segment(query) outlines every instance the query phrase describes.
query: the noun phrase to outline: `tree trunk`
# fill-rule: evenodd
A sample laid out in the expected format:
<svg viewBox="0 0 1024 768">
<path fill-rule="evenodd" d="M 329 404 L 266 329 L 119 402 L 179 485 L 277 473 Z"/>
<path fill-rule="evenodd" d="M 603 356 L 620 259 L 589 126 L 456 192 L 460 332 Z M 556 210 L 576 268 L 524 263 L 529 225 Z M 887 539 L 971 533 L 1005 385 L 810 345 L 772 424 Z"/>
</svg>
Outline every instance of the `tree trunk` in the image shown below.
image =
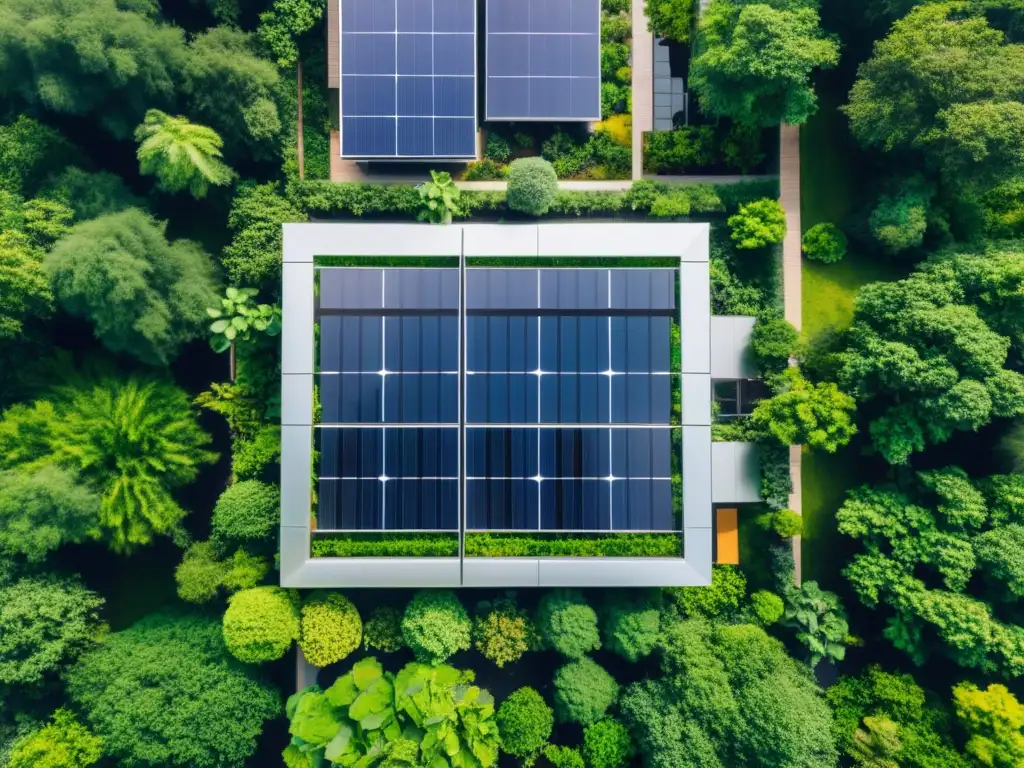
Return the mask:
<svg viewBox="0 0 1024 768">
<path fill-rule="evenodd" d="M 304 149 L 303 126 L 303 92 L 302 69 L 302 63 L 301 58 L 297 61 L 297 156 L 298 176 L 300 180 L 304 180 Z"/>
</svg>

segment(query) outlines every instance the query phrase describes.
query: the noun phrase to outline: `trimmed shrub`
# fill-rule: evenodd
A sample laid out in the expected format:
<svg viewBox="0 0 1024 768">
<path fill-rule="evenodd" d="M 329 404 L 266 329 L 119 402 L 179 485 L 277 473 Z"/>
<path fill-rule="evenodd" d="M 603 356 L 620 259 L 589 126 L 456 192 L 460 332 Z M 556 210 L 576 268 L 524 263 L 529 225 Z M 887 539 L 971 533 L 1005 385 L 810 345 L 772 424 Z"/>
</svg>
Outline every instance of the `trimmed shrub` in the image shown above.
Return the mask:
<svg viewBox="0 0 1024 768">
<path fill-rule="evenodd" d="M 230 598 L 228 606 L 223 618 L 223 635 L 226 647 L 235 658 L 247 663 L 262 663 L 282 658 L 300 634 L 300 619 L 297 599 L 292 592 L 273 586 L 263 586 L 239 592 Z"/>
<path fill-rule="evenodd" d="M 625 598 L 619 598 L 611 601 L 604 613 L 603 632 L 607 648 L 633 663 L 652 652 L 658 640 L 660 624 L 660 614 L 654 603 Z"/>
<path fill-rule="evenodd" d="M 549 745 L 544 752 L 544 756 L 554 768 L 586 768 L 583 758 L 578 750 L 570 747 L 553 745 Z"/>
<path fill-rule="evenodd" d="M 502 180 L 506 178 L 507 172 L 505 166 L 496 161 L 486 157 L 481 160 L 470 163 L 462 176 L 462 180 L 473 181 Z"/>
<path fill-rule="evenodd" d="M 644 152 L 643 156 L 644 170 L 649 173 L 662 174 L 678 174 L 712 165 L 716 159 L 714 127 L 710 126 L 688 126 L 669 131 L 644 132 Z"/>
<path fill-rule="evenodd" d="M 246 480 L 230 485 L 218 498 L 212 514 L 212 531 L 216 537 L 227 540 L 254 542 L 265 542 L 273 536 L 279 525 L 280 517 L 280 492 L 278 487 L 255 480 Z"/>
<path fill-rule="evenodd" d="M 258 479 L 273 464 L 279 461 L 281 441 L 280 425 L 268 425 L 260 429 L 252 439 L 235 439 L 232 448 L 232 471 L 239 480 L 252 479 Z"/>
<path fill-rule="evenodd" d="M 542 640 L 546 646 L 570 658 L 579 659 L 592 650 L 598 650 L 601 646 L 596 613 L 578 590 L 555 590 L 544 594 L 538 607 L 537 628 Z"/>
<path fill-rule="evenodd" d="M 799 335 L 795 328 L 782 317 L 775 316 L 769 317 L 759 316 L 754 325 L 751 333 L 750 348 L 759 372 L 765 376 L 783 371 L 789 364 L 789 358 L 798 352 Z"/>
<path fill-rule="evenodd" d="M 544 747 L 551 735 L 555 718 L 552 710 L 537 691 L 531 687 L 523 687 L 513 692 L 500 706 L 496 717 L 504 751 L 511 755 L 521 758 L 528 758 L 536 754 Z"/>
<path fill-rule="evenodd" d="M 680 557 L 682 552 L 679 534 L 620 534 L 571 537 L 518 534 L 467 533 L 465 539 L 466 555 L 470 557 L 555 557 L 559 556 L 582 557 Z M 318 542 L 314 541 L 314 551 Z"/>
<path fill-rule="evenodd" d="M 401 624 L 404 641 L 413 651 L 417 659 L 436 666 L 442 663 L 457 651 L 470 649 L 471 643 L 471 621 L 465 609 L 454 592 L 450 590 L 423 590 L 417 592 L 406 608 Z"/>
<path fill-rule="evenodd" d="M 620 768 L 628 763 L 634 754 L 634 746 L 627 728 L 620 722 L 612 718 L 606 718 L 585 727 L 583 753 L 589 768 Z"/>
<path fill-rule="evenodd" d="M 387 653 L 395 652 L 404 647 L 401 624 L 402 616 L 398 610 L 390 606 L 377 606 L 363 626 L 363 640 L 364 648 L 368 650 L 377 650 Z"/>
<path fill-rule="evenodd" d="M 519 609 L 513 599 L 496 600 L 493 604 L 482 603 L 479 609 L 482 615 L 478 616 L 474 623 L 474 646 L 484 657 L 492 661 L 500 668 L 519 659 L 524 653 L 536 645 L 536 631 L 527 614 Z"/>
<path fill-rule="evenodd" d="M 555 712 L 560 722 L 575 722 L 585 726 L 600 720 L 616 700 L 619 692 L 619 685 L 610 674 L 590 658 L 585 657 L 568 663 L 559 668 L 555 673 L 554 682 Z"/>
<path fill-rule="evenodd" d="M 341 594 L 334 593 L 324 595 L 318 594 L 304 604 L 301 610 L 301 633 L 299 644 L 304 656 L 313 665 L 321 668 L 342 660 L 358 648 L 362 637 L 363 625 L 357 609 L 349 599 Z"/>
<path fill-rule="evenodd" d="M 803 234 L 802 241 L 803 253 L 807 258 L 825 263 L 834 263 L 843 259 L 847 253 L 848 243 L 846 236 L 836 225 L 829 223 L 820 223 L 810 228 Z"/>
<path fill-rule="evenodd" d="M 312 539 L 312 557 L 458 557 L 458 537 L 448 533 L 424 534 L 340 534 L 325 536 L 317 536 Z"/>
<path fill-rule="evenodd" d="M 727 617 L 736 612 L 746 594 L 746 577 L 737 567 L 724 565 L 713 565 L 712 585 L 704 587 L 666 587 L 665 591 L 683 614 L 689 617 L 701 616 L 712 619 Z"/>
<path fill-rule="evenodd" d="M 529 157 L 515 160 L 509 165 L 509 179 L 507 193 L 507 204 L 510 209 L 537 216 L 546 214 L 558 190 L 557 177 L 552 164 L 540 157 Z"/>
<path fill-rule="evenodd" d="M 802 534 L 803 520 L 799 514 L 789 509 L 783 509 L 758 515 L 757 522 L 762 529 L 773 531 L 781 537 L 787 539 Z"/>
<path fill-rule="evenodd" d="M 777 623 L 782 617 L 784 613 L 784 603 L 781 597 L 764 589 L 751 594 L 751 607 L 754 615 L 760 625 L 766 627 Z"/>
<path fill-rule="evenodd" d="M 730 217 L 727 221 L 736 249 L 752 250 L 783 242 L 786 231 L 785 211 L 776 199 L 763 199 L 741 205 L 737 214 Z"/>
</svg>

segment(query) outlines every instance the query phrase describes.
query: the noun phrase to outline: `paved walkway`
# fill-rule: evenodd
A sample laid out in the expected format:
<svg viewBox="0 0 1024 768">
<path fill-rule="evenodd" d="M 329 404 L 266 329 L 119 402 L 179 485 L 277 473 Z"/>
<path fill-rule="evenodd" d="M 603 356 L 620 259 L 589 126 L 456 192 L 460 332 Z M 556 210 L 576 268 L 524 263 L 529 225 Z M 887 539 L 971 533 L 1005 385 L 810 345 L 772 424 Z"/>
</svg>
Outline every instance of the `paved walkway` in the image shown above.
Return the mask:
<svg viewBox="0 0 1024 768">
<path fill-rule="evenodd" d="M 632 16 L 631 62 L 632 72 L 632 179 L 643 179 L 643 134 L 653 129 L 654 104 L 653 83 L 654 35 L 648 31 L 648 21 L 645 11 L 645 3 L 641 0 L 633 0 L 631 12 Z"/>
<path fill-rule="evenodd" d="M 799 127 L 794 125 L 782 125 L 780 133 L 780 176 L 781 202 L 786 212 L 787 233 L 783 245 L 784 314 L 786 319 L 799 331 L 801 327 L 802 302 L 801 247 L 800 149 Z M 790 508 L 798 514 L 802 514 L 801 461 L 801 446 L 790 446 L 790 466 L 793 488 L 789 501 Z M 795 565 L 795 579 L 799 586 L 802 577 L 801 556 L 801 536 L 793 537 L 793 549 Z"/>
</svg>

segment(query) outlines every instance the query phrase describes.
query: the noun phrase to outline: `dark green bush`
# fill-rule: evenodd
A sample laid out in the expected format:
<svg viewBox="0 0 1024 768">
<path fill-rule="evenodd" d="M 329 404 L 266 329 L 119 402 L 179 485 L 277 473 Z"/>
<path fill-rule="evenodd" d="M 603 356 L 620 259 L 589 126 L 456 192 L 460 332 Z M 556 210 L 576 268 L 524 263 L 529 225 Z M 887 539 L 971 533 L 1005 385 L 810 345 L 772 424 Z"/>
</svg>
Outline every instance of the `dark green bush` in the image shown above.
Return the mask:
<svg viewBox="0 0 1024 768">
<path fill-rule="evenodd" d="M 267 470 L 279 460 L 281 443 L 280 434 L 280 427 L 276 425 L 267 425 L 259 430 L 252 439 L 240 439 L 236 438 L 232 446 L 232 471 L 239 480 L 251 479 L 258 479 L 264 475 Z"/>
<path fill-rule="evenodd" d="M 357 534 L 332 534 L 314 537 L 312 543 L 312 557 L 458 557 L 458 535 L 445 533 L 401 534 L 355 533 Z"/>
<path fill-rule="evenodd" d="M 784 613 L 784 603 L 782 598 L 772 592 L 761 590 L 752 594 L 750 600 L 753 613 L 759 623 L 766 627 L 776 623 L 781 619 Z"/>
<path fill-rule="evenodd" d="M 645 0 L 645 9 L 648 20 L 648 27 L 650 31 L 675 42 L 685 44 L 689 43 L 695 20 L 695 12 L 698 4 L 697 0 Z"/>
<path fill-rule="evenodd" d="M 715 565 L 712 572 L 712 585 L 702 587 L 671 587 L 664 590 L 682 613 L 688 617 L 702 616 L 711 619 L 728 618 L 736 613 L 746 595 L 746 578 L 741 570 L 733 566 Z"/>
<path fill-rule="evenodd" d="M 554 745 L 549 745 L 544 752 L 544 756 L 553 768 L 586 768 L 583 758 L 578 750 L 570 747 Z"/>
<path fill-rule="evenodd" d="M 846 236 L 836 225 L 829 223 L 820 223 L 808 229 L 803 235 L 802 240 L 803 253 L 807 258 L 825 263 L 834 263 L 843 259 L 847 253 L 848 243 Z"/>
<path fill-rule="evenodd" d="M 508 142 L 503 136 L 496 132 L 488 130 L 484 158 L 501 164 L 506 163 L 511 156 L 511 148 Z"/>
<path fill-rule="evenodd" d="M 607 42 L 600 46 L 601 70 L 602 81 L 612 81 L 616 79 L 616 72 L 621 68 L 627 66 L 629 62 L 630 50 L 629 46 L 624 43 Z"/>
<path fill-rule="evenodd" d="M 486 157 L 481 160 L 476 162 L 470 163 L 462 177 L 465 181 L 476 181 L 505 180 L 507 173 L 506 168 L 498 162 Z"/>
<path fill-rule="evenodd" d="M 557 191 L 557 177 L 554 169 L 548 161 L 538 157 L 516 159 L 510 164 L 507 197 L 508 208 L 538 217 L 547 213 Z"/>
<path fill-rule="evenodd" d="M 554 716 L 552 710 L 537 691 L 531 687 L 523 687 L 513 692 L 500 706 L 496 716 L 502 743 L 503 750 L 514 757 L 529 758 L 537 753 L 544 747 L 551 735 L 554 723 Z"/>
<path fill-rule="evenodd" d="M 755 323 L 751 333 L 750 347 L 759 373 L 764 376 L 781 372 L 789 365 L 790 357 L 797 353 L 799 335 L 795 328 L 781 316 L 760 316 Z"/>
<path fill-rule="evenodd" d="M 557 556 L 580 557 L 681 557 L 681 540 L 677 533 L 654 534 L 566 535 L 547 535 L 467 533 L 465 539 L 466 555 L 480 557 L 550 557 Z"/>
<path fill-rule="evenodd" d="M 363 640 L 364 648 L 368 650 L 377 650 L 387 653 L 396 652 L 404 646 L 401 625 L 402 614 L 396 609 L 390 606 L 377 606 L 363 626 Z"/>
<path fill-rule="evenodd" d="M 621 768 L 627 764 L 633 756 L 635 751 L 629 732 L 623 724 L 612 718 L 606 718 L 586 727 L 584 734 L 584 742 L 583 753 L 590 768 Z"/>
<path fill-rule="evenodd" d="M 631 90 L 629 86 L 613 82 L 605 81 L 601 85 L 601 103 L 602 119 L 606 119 L 612 115 L 627 112 L 631 99 Z"/>
<path fill-rule="evenodd" d="M 733 123 L 719 140 L 718 153 L 726 167 L 731 170 L 746 174 L 750 173 L 764 162 L 765 155 L 762 149 L 763 141 L 763 129 L 758 126 L 739 123 Z"/>
<path fill-rule="evenodd" d="M 578 590 L 560 589 L 545 593 L 539 603 L 537 617 L 537 629 L 544 644 L 548 647 L 571 658 L 580 658 L 590 651 L 600 649 L 601 643 L 598 628 L 597 614 Z"/>
<path fill-rule="evenodd" d="M 560 722 L 575 722 L 585 726 L 600 720 L 618 697 L 619 685 L 610 674 L 590 658 L 585 657 L 565 664 L 556 671 L 554 679 L 555 699 L 555 712 Z"/>
<path fill-rule="evenodd" d="M 690 126 L 671 131 L 658 131 L 644 133 L 644 170 L 649 173 L 664 174 L 680 174 L 712 165 L 716 158 L 714 129 L 710 126 Z"/>
<path fill-rule="evenodd" d="M 792 478 L 790 467 L 788 447 L 769 443 L 761 445 L 761 492 L 762 498 L 767 505 L 773 509 L 786 509 L 789 505 L 789 496 L 792 492 Z"/>
<path fill-rule="evenodd" d="M 254 480 L 246 480 L 230 485 L 218 498 L 212 514 L 212 529 L 215 536 L 223 540 L 246 542 L 262 542 L 273 538 L 279 525 L 280 515 L 280 492 L 277 486 Z"/>
<path fill-rule="evenodd" d="M 619 592 L 610 598 L 602 613 L 602 632 L 608 649 L 633 663 L 653 652 L 659 636 L 660 622 L 660 613 L 654 600 L 645 600 L 643 596 Z"/>
</svg>

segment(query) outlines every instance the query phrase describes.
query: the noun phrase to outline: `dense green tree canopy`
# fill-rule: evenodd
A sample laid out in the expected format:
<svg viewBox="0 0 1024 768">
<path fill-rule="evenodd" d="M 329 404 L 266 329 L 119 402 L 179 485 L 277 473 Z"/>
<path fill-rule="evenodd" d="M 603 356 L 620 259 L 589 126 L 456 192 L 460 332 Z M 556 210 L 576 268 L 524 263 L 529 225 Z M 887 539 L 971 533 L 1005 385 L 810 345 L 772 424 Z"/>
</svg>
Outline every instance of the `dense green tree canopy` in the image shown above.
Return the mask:
<svg viewBox="0 0 1024 768">
<path fill-rule="evenodd" d="M 875 609 L 884 604 L 890 613 L 884 635 L 916 663 L 923 664 L 936 649 L 963 666 L 1010 676 L 1024 674 L 1024 628 L 1000 617 L 999 612 L 1011 610 L 1020 597 L 986 586 L 1002 584 L 1019 569 L 1015 552 L 1008 552 L 1009 562 L 985 548 L 986 536 L 1024 521 L 1021 499 L 1024 488 L 1024 475 L 994 476 L 983 482 L 971 481 L 963 471 L 954 467 L 918 473 L 911 489 L 864 486 L 851 492 L 837 515 L 839 531 L 860 540 L 864 548 L 844 570 L 852 588 L 864 604 Z M 1002 608 L 986 598 L 1008 598 L 1012 601 Z"/>
<path fill-rule="evenodd" d="M 16 338 L 23 332 L 25 321 L 33 317 L 45 317 L 51 312 L 53 299 L 48 280 L 42 264 L 42 253 L 25 237 L 16 232 L 8 231 L 0 235 L 0 340 Z"/>
<path fill-rule="evenodd" d="M 861 402 L 871 401 L 873 412 L 879 414 L 869 425 L 873 445 L 890 463 L 901 464 L 928 445 L 946 442 L 956 431 L 974 431 L 997 417 L 1011 417 L 1024 413 L 1024 376 L 1006 367 L 1010 340 L 985 322 L 984 315 L 998 316 L 996 309 L 1013 305 L 1014 300 L 1006 289 L 992 296 L 985 295 L 977 286 L 983 279 L 969 257 L 921 269 L 904 280 L 866 285 L 858 294 L 846 350 L 839 355 L 839 385 Z M 980 313 L 973 300 L 991 302 L 994 310 Z M 963 290 L 975 282 L 970 295 Z M 1004 264 L 1013 265 L 1015 260 L 1008 258 Z M 1013 274 L 1016 264 L 1006 270 Z M 1015 321 L 1005 316 L 1008 325 Z"/>
<path fill-rule="evenodd" d="M 0 682 L 9 685 L 34 685 L 43 682 L 46 676 L 56 672 L 93 646 L 102 635 L 103 627 L 99 618 L 99 610 L 104 602 L 101 597 L 74 580 L 64 580 L 48 576 L 21 579 L 7 586 L 0 587 Z"/>
<path fill-rule="evenodd" d="M 716 625 L 699 619 L 676 622 L 662 635 L 662 677 L 632 684 L 623 694 L 619 705 L 638 743 L 646 765 L 655 768 L 741 768 L 745 766 L 764 768 L 824 768 L 837 765 L 838 756 L 832 730 L 832 717 L 807 669 L 790 658 L 778 641 L 769 637 L 762 629 L 748 625 Z"/>
<path fill-rule="evenodd" d="M 1024 706 L 1004 685 L 990 684 L 986 690 L 979 690 L 975 685 L 967 683 L 956 686 L 953 691 L 956 714 L 963 728 L 969 735 L 965 751 L 977 764 L 989 768 L 1013 768 L 1024 763 Z"/>
<path fill-rule="evenodd" d="M 85 482 L 101 496 L 99 523 L 103 536 L 116 551 L 125 551 L 150 542 L 155 534 L 178 534 L 185 512 L 172 497 L 172 490 L 194 480 L 201 465 L 212 461 L 216 455 L 204 450 L 211 438 L 198 427 L 186 393 L 169 383 L 155 379 L 113 379 L 105 378 L 59 389 L 53 399 L 10 408 L 0 421 L 0 468 L 20 468 L 29 472 L 53 463 L 78 471 Z"/>
<path fill-rule="evenodd" d="M 104 740 L 104 751 L 125 765 L 188 765 L 197 768 L 240 768 L 254 751 L 265 721 L 280 714 L 281 703 L 277 693 L 228 660 L 218 621 L 198 616 L 156 613 L 119 632 L 111 634 L 100 647 L 82 657 L 66 674 L 67 691 L 96 734 Z"/>
<path fill-rule="evenodd" d="M 774 396 L 759 401 L 752 415 L 752 424 L 759 430 L 775 438 L 783 445 L 802 445 L 832 453 L 847 444 L 856 432 L 853 416 L 855 405 L 853 398 L 841 391 L 833 382 L 813 384 L 803 377 L 798 368 L 789 368 L 774 379 L 772 384 L 776 391 Z"/>
<path fill-rule="evenodd" d="M 204 333 L 207 320 L 206 308 L 216 304 L 217 296 L 212 264 L 208 256 L 197 244 L 185 240 L 167 241 L 164 226 L 137 209 L 130 209 L 79 224 L 44 258 L 44 266 L 50 277 L 58 302 L 67 312 L 91 321 L 97 336 L 110 351 L 130 354 L 149 364 L 168 364 L 183 343 Z"/>
<path fill-rule="evenodd" d="M 702 13 L 698 34 L 697 54 L 691 63 L 690 85 L 700 100 L 702 112 L 762 126 L 776 125 L 782 122 L 801 124 L 816 111 L 817 99 L 808 79 L 815 69 L 834 66 L 840 57 L 838 43 L 824 35 L 819 26 L 818 12 L 813 2 L 713 0 L 707 10 Z"/>
</svg>

